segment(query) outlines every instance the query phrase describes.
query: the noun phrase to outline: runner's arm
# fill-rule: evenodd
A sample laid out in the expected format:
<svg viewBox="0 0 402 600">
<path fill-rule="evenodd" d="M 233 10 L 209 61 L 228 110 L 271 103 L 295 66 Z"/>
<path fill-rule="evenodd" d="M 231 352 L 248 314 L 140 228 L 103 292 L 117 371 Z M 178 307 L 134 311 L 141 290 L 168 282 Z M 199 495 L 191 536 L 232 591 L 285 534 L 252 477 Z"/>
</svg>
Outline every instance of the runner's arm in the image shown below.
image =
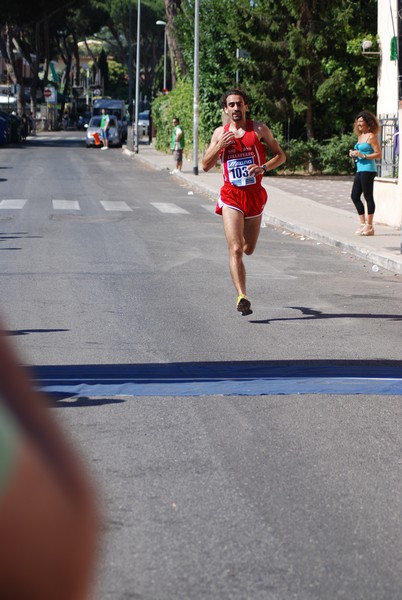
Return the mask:
<svg viewBox="0 0 402 600">
<path fill-rule="evenodd" d="M 286 162 L 286 155 L 282 148 L 274 137 L 271 131 L 268 126 L 264 124 L 259 122 L 255 122 L 255 130 L 259 138 L 269 149 L 273 156 L 265 164 L 267 172 L 278 167 L 282 164 Z"/>
<path fill-rule="evenodd" d="M 228 145 L 232 142 L 234 138 L 234 134 L 231 132 L 225 132 L 223 126 L 216 128 L 212 136 L 210 144 L 204 155 L 202 162 L 202 166 L 204 171 L 208 171 L 215 166 L 222 148 Z"/>
</svg>

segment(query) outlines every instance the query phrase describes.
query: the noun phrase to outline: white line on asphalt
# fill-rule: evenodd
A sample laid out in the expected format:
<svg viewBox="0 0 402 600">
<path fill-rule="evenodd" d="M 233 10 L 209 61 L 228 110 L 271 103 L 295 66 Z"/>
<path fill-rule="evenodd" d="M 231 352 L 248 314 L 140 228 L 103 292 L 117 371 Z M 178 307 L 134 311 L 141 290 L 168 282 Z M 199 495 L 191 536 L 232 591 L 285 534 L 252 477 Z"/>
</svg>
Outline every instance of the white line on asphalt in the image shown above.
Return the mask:
<svg viewBox="0 0 402 600">
<path fill-rule="evenodd" d="M 27 201 L 26 199 L 5 199 L 0 202 L 0 209 L 22 209 Z"/>
<path fill-rule="evenodd" d="M 132 211 L 132 209 L 128 206 L 126 202 L 122 201 L 100 201 L 101 204 L 106 211 Z"/>
<path fill-rule="evenodd" d="M 56 200 L 56 199 L 52 201 L 54 211 L 55 210 L 80 210 L 80 206 L 78 201 L 70 200 Z"/>
<path fill-rule="evenodd" d="M 151 202 L 150 204 L 152 205 L 158 210 L 163 213 L 180 214 L 189 214 L 189 212 L 175 204 L 171 203 L 165 203 Z"/>
<path fill-rule="evenodd" d="M 62 141 L 85 141 L 85 136 L 68 136 L 64 137 L 56 136 L 42 137 L 38 136 L 34 138 L 33 137 L 31 141 L 37 142 L 52 143 Z"/>
</svg>

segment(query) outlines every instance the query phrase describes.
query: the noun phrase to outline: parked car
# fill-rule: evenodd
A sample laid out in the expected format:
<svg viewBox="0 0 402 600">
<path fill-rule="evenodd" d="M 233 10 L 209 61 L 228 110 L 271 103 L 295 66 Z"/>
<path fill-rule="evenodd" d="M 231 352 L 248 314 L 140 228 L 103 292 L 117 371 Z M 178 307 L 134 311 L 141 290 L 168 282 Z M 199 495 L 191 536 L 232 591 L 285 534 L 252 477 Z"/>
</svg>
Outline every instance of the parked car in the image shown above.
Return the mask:
<svg viewBox="0 0 402 600">
<path fill-rule="evenodd" d="M 150 110 L 145 110 L 147 111 L 139 112 L 138 117 L 138 134 L 139 136 L 148 137 L 149 135 L 150 121 Z"/>
<path fill-rule="evenodd" d="M 127 128 L 126 109 L 126 105 L 124 100 L 120 100 L 108 98 L 101 98 L 93 100 L 93 116 L 99 115 L 102 113 L 102 109 L 105 109 L 108 114 L 117 118 L 121 132 L 121 138 L 122 142 L 125 142 L 127 138 Z"/>
<path fill-rule="evenodd" d="M 114 115 L 109 117 L 108 134 L 108 146 L 122 147 L 122 132 L 117 119 Z M 88 148 L 96 146 L 94 134 L 98 134 L 99 138 L 102 139 L 101 132 L 100 124 L 102 116 L 98 115 L 91 118 L 87 129 L 86 138 L 86 147 Z"/>
<path fill-rule="evenodd" d="M 7 118 L 0 111 L 0 145 L 4 145 L 8 143 L 9 135 L 9 122 Z"/>
<path fill-rule="evenodd" d="M 2 119 L 1 132 L 2 139 L 2 143 L 8 144 L 9 143 L 20 143 L 22 140 L 22 121 L 20 117 L 12 113 L 9 113 L 4 111 L 0 111 L 0 115 Z"/>
</svg>

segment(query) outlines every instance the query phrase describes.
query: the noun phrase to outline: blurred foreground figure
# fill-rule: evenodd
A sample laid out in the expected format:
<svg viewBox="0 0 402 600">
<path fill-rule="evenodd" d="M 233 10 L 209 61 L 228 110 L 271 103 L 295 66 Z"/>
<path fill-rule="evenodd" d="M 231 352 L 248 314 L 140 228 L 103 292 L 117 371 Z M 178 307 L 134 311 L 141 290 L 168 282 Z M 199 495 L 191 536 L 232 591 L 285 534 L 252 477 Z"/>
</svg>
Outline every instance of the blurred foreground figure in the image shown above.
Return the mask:
<svg viewBox="0 0 402 600">
<path fill-rule="evenodd" d="M 6 600 L 89 600 L 96 559 L 99 524 L 98 512 L 94 491 L 78 456 L 66 440 L 65 435 L 54 420 L 43 396 L 34 390 L 24 369 L 20 365 L 7 339 L 0 332 L 0 597 Z"/>
</svg>

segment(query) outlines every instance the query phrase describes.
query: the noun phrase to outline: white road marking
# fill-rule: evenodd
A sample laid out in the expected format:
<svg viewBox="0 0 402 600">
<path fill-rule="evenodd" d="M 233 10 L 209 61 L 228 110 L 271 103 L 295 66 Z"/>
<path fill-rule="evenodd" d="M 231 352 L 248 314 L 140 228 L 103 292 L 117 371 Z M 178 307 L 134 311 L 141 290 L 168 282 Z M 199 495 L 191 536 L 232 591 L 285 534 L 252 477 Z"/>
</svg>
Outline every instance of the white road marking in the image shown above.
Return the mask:
<svg viewBox="0 0 402 600">
<path fill-rule="evenodd" d="M 152 205 L 158 210 L 163 213 L 178 214 L 190 214 L 189 212 L 184 209 L 173 203 L 165 203 L 151 202 L 150 204 Z"/>
<path fill-rule="evenodd" d="M 51 136 L 47 137 L 38 135 L 38 136 L 29 139 L 28 141 L 50 143 L 62 141 L 85 141 L 86 138 L 85 135 L 81 137 L 77 136 L 68 136 L 64 137 L 56 136 Z"/>
<path fill-rule="evenodd" d="M 55 210 L 80 210 L 80 206 L 78 201 L 70 200 L 56 200 L 56 199 L 52 201 L 54 211 Z"/>
<path fill-rule="evenodd" d="M 100 201 L 101 204 L 106 211 L 132 211 L 132 209 L 128 206 L 126 202 L 122 201 Z"/>
<path fill-rule="evenodd" d="M 0 202 L 0 209 L 22 209 L 27 201 L 26 199 L 5 199 Z"/>
<path fill-rule="evenodd" d="M 167 203 L 151 202 L 150 204 L 162 213 L 177 214 L 191 214 L 186 210 L 173 203 Z M 79 201 L 73 200 L 53 199 L 52 204 L 53 210 L 64 210 L 77 211 L 81 210 Z M 100 203 L 104 209 L 104 210 L 109 211 L 131 212 L 133 209 L 124 201 L 100 201 Z M 4 199 L 0 201 L 0 209 L 22 209 L 28 201 L 27 199 Z M 212 203 L 207 205 L 201 205 L 203 209 L 213 214 L 215 213 L 215 204 Z"/>
</svg>

